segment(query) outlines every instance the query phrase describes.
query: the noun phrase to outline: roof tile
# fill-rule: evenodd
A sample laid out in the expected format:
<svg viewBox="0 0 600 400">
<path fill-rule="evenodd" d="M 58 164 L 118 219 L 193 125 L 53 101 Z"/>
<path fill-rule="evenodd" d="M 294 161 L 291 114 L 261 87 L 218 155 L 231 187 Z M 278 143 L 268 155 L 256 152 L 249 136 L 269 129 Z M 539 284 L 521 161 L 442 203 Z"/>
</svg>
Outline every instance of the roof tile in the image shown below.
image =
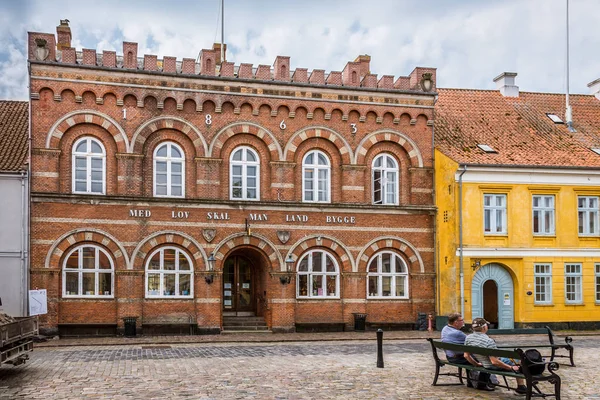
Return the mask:
<svg viewBox="0 0 600 400">
<path fill-rule="evenodd" d="M 28 102 L 16 101 L 0 100 L 0 172 L 14 172 L 26 170 L 28 151 Z"/>
<path fill-rule="evenodd" d="M 435 108 L 435 139 L 437 148 L 455 161 L 462 164 L 524 166 L 567 167 L 585 167 L 596 168 L 600 167 L 600 156 L 590 149 L 600 147 L 600 101 L 591 95 L 570 95 L 570 101 L 573 112 L 573 126 L 577 132 L 570 132 L 565 124 L 555 124 L 545 113 L 553 113 L 562 117 L 565 111 L 565 95 L 559 94 L 520 92 L 519 97 L 503 97 L 498 90 L 438 89 L 439 96 Z M 491 146 L 498 153 L 487 153 L 478 147 L 478 143 Z"/>
</svg>

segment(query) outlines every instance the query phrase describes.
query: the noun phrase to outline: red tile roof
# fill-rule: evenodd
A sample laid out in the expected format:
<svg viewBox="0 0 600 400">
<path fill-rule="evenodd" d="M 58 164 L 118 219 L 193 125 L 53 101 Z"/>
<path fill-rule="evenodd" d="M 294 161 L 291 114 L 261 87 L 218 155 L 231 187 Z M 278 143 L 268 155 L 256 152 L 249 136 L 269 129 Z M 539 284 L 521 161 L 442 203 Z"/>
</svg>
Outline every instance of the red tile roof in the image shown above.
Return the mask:
<svg viewBox="0 0 600 400">
<path fill-rule="evenodd" d="M 14 172 L 26 170 L 27 159 L 28 155 L 28 103 L 21 101 L 12 101 L 0 100 L 0 172 Z"/>
<path fill-rule="evenodd" d="M 561 167 L 581 167 L 600 168 L 600 156 L 590 149 L 600 147 L 600 100 L 591 95 L 570 95 L 570 101 L 573 112 L 573 125 L 577 132 L 570 132 L 565 124 L 555 124 L 545 113 L 552 113 L 564 120 L 565 108 L 565 95 L 558 94 L 521 92 L 518 97 L 503 97 L 499 91 L 484 90 L 438 89 L 439 96 L 435 108 L 435 143 L 439 150 L 460 164 Z M 478 147 L 478 143 L 491 146 L 498 153 L 487 153 Z"/>
</svg>

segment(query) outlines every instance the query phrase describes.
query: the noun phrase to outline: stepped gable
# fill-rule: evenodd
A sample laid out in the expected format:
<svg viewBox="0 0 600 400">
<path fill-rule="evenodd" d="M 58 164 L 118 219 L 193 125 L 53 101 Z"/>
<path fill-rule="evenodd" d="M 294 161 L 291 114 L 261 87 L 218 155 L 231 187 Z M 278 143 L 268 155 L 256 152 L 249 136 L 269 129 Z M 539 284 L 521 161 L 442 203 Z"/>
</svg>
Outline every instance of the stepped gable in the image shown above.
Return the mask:
<svg viewBox="0 0 600 400">
<path fill-rule="evenodd" d="M 5 100 L 0 102 L 0 172 L 15 172 L 27 170 L 28 144 L 28 103 L 21 101 L 11 101 Z"/>
<path fill-rule="evenodd" d="M 565 110 L 565 94 L 522 92 L 515 97 L 505 97 L 498 90 L 438 89 L 439 96 L 435 108 L 435 142 L 438 149 L 460 164 L 487 165 L 563 167 L 584 167 L 593 168 L 600 167 L 600 155 L 594 152 L 591 148 L 600 148 L 600 101 L 591 95 L 570 95 L 570 101 L 573 111 L 573 126 L 577 132 L 570 132 L 565 124 L 555 124 L 546 114 L 551 113 L 563 118 Z M 476 145 L 489 145 L 497 153 L 487 153 Z"/>
</svg>

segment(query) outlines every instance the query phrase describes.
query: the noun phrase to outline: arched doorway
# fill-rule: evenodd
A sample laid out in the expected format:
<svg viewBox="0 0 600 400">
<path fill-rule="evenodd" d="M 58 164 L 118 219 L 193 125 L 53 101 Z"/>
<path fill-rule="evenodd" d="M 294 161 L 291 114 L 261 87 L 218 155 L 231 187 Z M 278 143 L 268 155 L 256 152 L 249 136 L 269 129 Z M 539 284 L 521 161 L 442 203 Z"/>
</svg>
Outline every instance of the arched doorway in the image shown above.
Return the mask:
<svg viewBox="0 0 600 400">
<path fill-rule="evenodd" d="M 472 318 L 484 317 L 491 322 L 495 322 L 487 318 L 485 313 L 496 313 L 497 328 L 502 329 L 514 329 L 514 287 L 512 278 L 509 272 L 500 264 L 492 263 L 483 266 L 478 270 L 473 278 L 471 288 L 471 304 Z M 494 304 L 496 308 L 494 312 Z"/>
</svg>

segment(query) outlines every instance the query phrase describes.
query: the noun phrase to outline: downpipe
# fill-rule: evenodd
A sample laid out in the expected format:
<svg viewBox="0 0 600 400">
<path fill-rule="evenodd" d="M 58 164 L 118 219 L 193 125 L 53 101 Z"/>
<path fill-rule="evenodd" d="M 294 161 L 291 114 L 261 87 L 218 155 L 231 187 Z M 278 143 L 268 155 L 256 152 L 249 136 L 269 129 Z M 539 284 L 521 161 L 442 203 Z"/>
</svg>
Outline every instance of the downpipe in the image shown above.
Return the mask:
<svg viewBox="0 0 600 400">
<path fill-rule="evenodd" d="M 465 309 L 464 305 L 465 301 L 464 286 L 464 269 L 463 246 L 463 192 L 462 183 L 463 175 L 466 173 L 467 169 L 466 165 L 463 165 L 463 168 L 458 178 L 459 188 L 458 200 L 459 204 L 459 264 L 460 272 L 459 276 L 460 284 L 460 302 L 461 314 L 464 318 L 465 313 Z"/>
</svg>

